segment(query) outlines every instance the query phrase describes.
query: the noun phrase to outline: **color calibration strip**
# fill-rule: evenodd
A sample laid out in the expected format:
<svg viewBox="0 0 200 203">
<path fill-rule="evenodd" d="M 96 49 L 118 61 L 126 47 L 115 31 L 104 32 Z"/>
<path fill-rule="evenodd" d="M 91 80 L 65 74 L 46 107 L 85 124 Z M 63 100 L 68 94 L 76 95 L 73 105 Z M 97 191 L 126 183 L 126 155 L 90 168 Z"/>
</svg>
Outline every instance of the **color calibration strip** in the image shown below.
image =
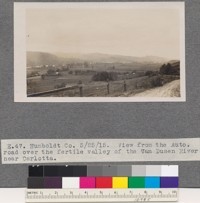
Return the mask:
<svg viewBox="0 0 200 203">
<path fill-rule="evenodd" d="M 152 189 L 165 188 L 178 188 L 178 165 L 125 165 L 97 166 L 99 165 L 91 166 L 79 166 L 81 165 L 59 166 L 55 165 L 53 166 L 29 166 L 29 170 L 28 187 L 30 189 L 96 189 L 100 188 L 103 189 L 131 189 L 148 188 Z"/>
</svg>

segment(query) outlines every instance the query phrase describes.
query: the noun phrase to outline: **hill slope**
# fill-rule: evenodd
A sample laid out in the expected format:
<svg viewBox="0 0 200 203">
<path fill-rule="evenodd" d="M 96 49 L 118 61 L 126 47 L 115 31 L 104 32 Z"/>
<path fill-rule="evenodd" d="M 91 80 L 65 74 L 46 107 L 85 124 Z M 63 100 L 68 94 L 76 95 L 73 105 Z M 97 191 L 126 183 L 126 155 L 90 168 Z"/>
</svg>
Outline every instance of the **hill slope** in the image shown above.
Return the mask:
<svg viewBox="0 0 200 203">
<path fill-rule="evenodd" d="M 57 65 L 65 63 L 82 62 L 87 61 L 93 63 L 120 63 L 137 65 L 138 64 L 148 65 L 151 64 L 162 64 L 168 61 L 168 59 L 166 59 L 159 57 L 152 56 L 140 57 L 127 56 L 117 55 L 104 54 L 100 53 L 82 54 L 75 54 L 59 53 L 51 54 L 53 53 L 35 52 L 27 52 L 27 66 L 51 65 Z"/>
<path fill-rule="evenodd" d="M 27 52 L 27 66 L 31 66 L 48 65 L 54 65 L 52 64 L 56 65 L 60 63 L 61 59 L 58 57 L 52 54 L 40 52 Z"/>
</svg>

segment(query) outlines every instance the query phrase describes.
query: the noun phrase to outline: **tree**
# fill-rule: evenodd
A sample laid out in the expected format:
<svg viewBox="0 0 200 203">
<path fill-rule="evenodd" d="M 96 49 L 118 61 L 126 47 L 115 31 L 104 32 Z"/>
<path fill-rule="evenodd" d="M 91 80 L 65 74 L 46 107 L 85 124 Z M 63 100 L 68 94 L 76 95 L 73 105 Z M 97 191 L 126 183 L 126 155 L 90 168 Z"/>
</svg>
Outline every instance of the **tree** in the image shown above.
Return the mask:
<svg viewBox="0 0 200 203">
<path fill-rule="evenodd" d="M 84 64 L 84 68 L 88 68 L 89 66 L 88 62 L 85 61 Z"/>
<path fill-rule="evenodd" d="M 43 80 L 45 79 L 45 75 L 43 73 L 41 76 L 42 81 Z"/>
</svg>

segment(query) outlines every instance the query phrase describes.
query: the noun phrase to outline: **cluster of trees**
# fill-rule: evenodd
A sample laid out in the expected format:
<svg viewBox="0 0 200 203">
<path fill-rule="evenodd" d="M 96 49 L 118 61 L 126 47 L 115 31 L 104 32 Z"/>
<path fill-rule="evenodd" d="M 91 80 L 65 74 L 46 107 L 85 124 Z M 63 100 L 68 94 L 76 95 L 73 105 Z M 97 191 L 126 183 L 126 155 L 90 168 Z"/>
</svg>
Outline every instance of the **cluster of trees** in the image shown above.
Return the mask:
<svg viewBox="0 0 200 203">
<path fill-rule="evenodd" d="M 117 80 L 117 73 L 113 72 L 101 71 L 103 72 L 97 72 L 97 73 L 93 75 L 92 80 L 95 81 L 112 81 Z"/>
<path fill-rule="evenodd" d="M 158 74 L 165 75 L 180 75 L 180 64 L 178 61 L 177 63 L 171 64 L 170 63 L 164 64 L 160 67 L 159 71 L 147 71 L 146 70 L 145 75 L 150 77 L 160 75 Z"/>
<path fill-rule="evenodd" d="M 180 75 L 180 64 L 175 64 L 175 65 L 168 63 L 169 64 L 165 64 L 161 66 L 160 70 L 160 74 L 171 75 Z"/>
</svg>

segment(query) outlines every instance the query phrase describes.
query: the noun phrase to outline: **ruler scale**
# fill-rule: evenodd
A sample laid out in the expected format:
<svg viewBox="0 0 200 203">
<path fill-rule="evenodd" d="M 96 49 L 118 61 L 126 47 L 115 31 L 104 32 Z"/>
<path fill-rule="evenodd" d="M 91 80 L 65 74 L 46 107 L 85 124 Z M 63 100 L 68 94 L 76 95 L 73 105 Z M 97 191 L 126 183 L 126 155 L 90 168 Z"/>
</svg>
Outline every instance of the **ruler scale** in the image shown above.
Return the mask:
<svg viewBox="0 0 200 203">
<path fill-rule="evenodd" d="M 26 189 L 26 203 L 36 203 L 38 202 L 42 203 L 51 202 L 82 202 L 113 202 L 113 201 L 118 202 L 122 201 L 129 202 L 137 202 L 141 201 L 145 202 L 156 202 L 161 201 L 165 202 L 174 201 L 178 201 L 178 188 L 171 188 L 169 189 L 102 189 L 104 190 L 96 189 Z"/>
</svg>

